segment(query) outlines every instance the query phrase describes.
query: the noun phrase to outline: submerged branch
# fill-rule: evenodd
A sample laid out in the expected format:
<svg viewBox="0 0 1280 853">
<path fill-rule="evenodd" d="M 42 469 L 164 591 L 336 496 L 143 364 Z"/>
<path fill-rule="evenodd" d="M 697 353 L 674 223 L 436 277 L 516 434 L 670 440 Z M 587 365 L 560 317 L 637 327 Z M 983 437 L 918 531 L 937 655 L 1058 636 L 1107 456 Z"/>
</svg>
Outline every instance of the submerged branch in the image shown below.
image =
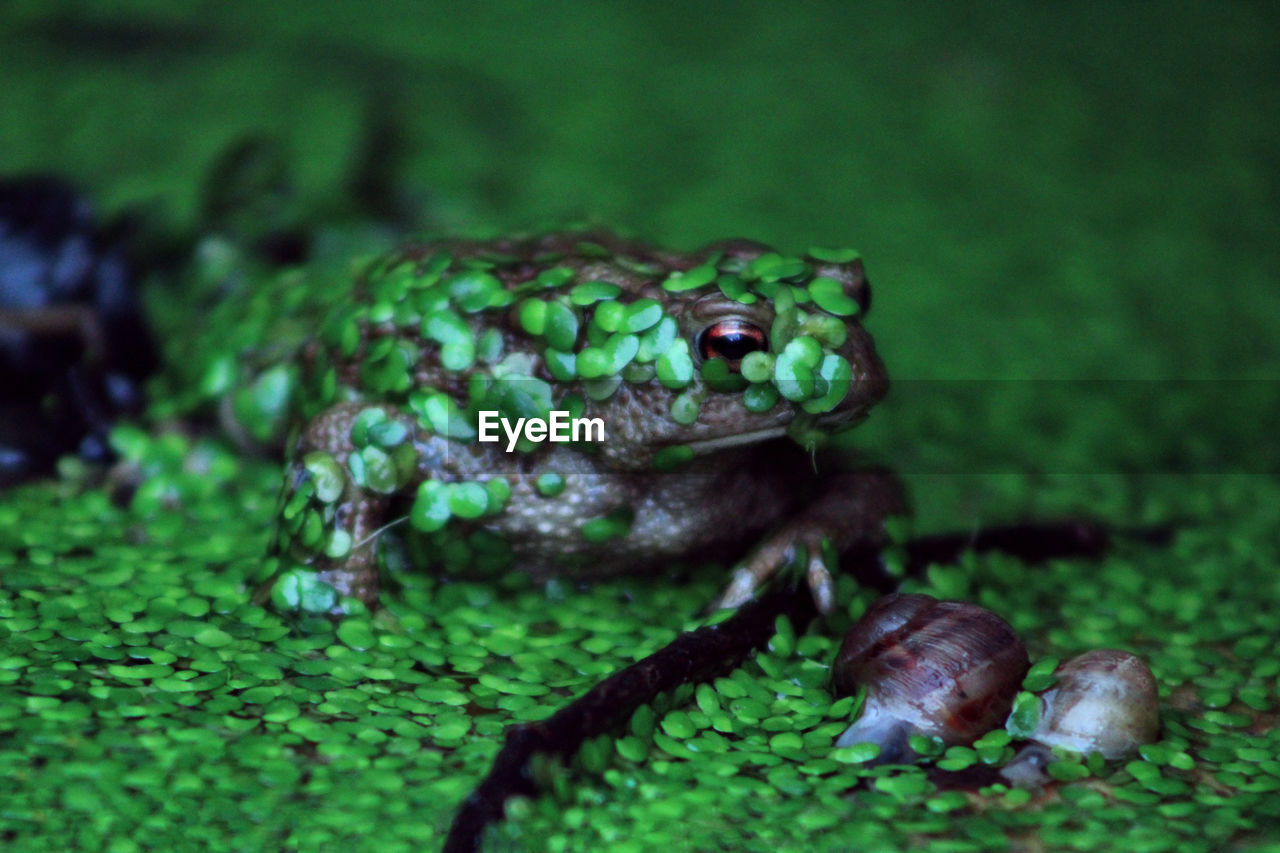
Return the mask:
<svg viewBox="0 0 1280 853">
<path fill-rule="evenodd" d="M 706 681 L 733 670 L 774 635 L 777 617 L 786 614 L 800 634 L 815 613 L 810 592 L 802 584 L 778 587 L 744 606 L 724 622 L 683 633 L 662 649 L 612 675 L 543 722 L 513 725 L 507 729 L 503 746 L 484 780 L 465 800 L 453 822 L 444 849 L 448 853 L 478 850 L 485 827 L 501 819 L 506 802 L 511 796 L 536 794 L 530 771 L 531 760 L 537 753 L 570 758 L 586 740 L 624 725 L 636 709 L 682 684 Z"/>
</svg>

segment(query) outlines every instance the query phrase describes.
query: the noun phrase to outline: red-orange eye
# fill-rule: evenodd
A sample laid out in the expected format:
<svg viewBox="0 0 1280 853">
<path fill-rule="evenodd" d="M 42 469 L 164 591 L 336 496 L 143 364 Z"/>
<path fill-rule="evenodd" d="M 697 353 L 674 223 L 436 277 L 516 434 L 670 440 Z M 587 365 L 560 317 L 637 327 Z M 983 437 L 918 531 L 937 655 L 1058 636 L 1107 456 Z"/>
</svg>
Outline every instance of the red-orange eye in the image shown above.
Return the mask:
<svg viewBox="0 0 1280 853">
<path fill-rule="evenodd" d="M 751 323 L 738 319 L 727 319 L 719 321 L 700 332 L 696 339 L 696 348 L 703 360 L 718 358 L 726 360 L 731 370 L 737 371 L 742 359 L 751 352 L 768 350 L 768 340 L 764 331 Z"/>
</svg>

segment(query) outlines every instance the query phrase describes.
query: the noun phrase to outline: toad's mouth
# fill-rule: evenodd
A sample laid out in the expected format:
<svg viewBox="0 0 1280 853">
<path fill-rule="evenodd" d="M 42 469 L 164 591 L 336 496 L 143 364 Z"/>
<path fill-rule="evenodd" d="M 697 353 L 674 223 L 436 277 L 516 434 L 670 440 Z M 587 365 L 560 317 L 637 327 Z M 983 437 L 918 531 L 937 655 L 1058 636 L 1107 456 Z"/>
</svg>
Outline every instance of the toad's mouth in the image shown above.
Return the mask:
<svg viewBox="0 0 1280 853">
<path fill-rule="evenodd" d="M 740 432 L 730 435 L 685 442 L 685 445 L 697 455 L 704 455 L 739 446 L 759 443 L 771 439 L 786 436 L 788 427 L 784 424 L 752 431 Z"/>
</svg>

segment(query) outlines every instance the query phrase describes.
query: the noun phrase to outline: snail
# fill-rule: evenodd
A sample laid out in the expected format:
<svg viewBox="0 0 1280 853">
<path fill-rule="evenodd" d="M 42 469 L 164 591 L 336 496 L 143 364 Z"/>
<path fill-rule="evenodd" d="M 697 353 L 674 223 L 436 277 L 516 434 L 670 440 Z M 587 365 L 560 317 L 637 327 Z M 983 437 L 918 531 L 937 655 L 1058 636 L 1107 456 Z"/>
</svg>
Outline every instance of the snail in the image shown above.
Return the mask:
<svg viewBox="0 0 1280 853">
<path fill-rule="evenodd" d="M 1001 770 L 1006 779 L 1020 786 L 1032 786 L 1044 783 L 1043 769 L 1053 758 L 1051 748 L 1058 747 L 1082 753 L 1097 753 L 1110 760 L 1124 757 L 1137 751 L 1138 747 L 1157 739 L 1159 727 L 1157 686 L 1152 672 L 1140 658 L 1126 652 L 1110 649 L 1094 649 L 1061 664 L 1055 671 L 1056 683 L 1040 695 L 1040 720 L 1029 736 L 1034 743 L 1025 747 Z"/>
<path fill-rule="evenodd" d="M 848 695 L 863 685 L 868 690 L 862 716 L 836 740 L 838 748 L 868 741 L 881 746 L 875 763 L 897 762 L 910 759 L 909 737 L 914 734 L 939 737 L 947 745 L 968 745 L 1005 720 L 1030 664 L 1025 645 L 1007 622 L 987 609 L 960 601 L 941 601 L 922 594 L 892 594 L 878 600 L 846 635 L 833 665 L 833 681 L 837 695 Z"/>
</svg>

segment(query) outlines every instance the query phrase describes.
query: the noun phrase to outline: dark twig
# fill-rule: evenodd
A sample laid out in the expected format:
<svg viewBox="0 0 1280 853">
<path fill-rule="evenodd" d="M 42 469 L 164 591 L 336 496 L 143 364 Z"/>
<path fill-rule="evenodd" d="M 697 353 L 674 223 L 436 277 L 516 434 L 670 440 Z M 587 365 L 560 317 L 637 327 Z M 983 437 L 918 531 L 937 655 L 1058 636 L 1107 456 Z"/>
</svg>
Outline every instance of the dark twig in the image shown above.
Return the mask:
<svg viewBox="0 0 1280 853">
<path fill-rule="evenodd" d="M 543 722 L 509 726 L 503 746 L 486 777 L 466 799 L 454 820 L 444 847 L 446 853 L 478 850 L 485 827 L 501 819 L 506 801 L 513 796 L 537 793 L 530 774 L 530 760 L 537 754 L 571 757 L 587 739 L 620 727 L 639 706 L 652 702 L 657 695 L 683 684 L 709 680 L 734 669 L 773 636 L 778 615 L 788 615 L 799 634 L 815 614 L 809 591 L 802 586 L 788 585 L 773 590 L 745 606 L 724 622 L 682 634 L 662 649 L 611 676 Z"/>
<path fill-rule="evenodd" d="M 974 531 L 933 534 L 913 538 L 905 544 L 905 563 L 901 577 L 887 571 L 880 560 L 878 551 L 863 548 L 841 556 L 841 570 L 852 574 L 862 585 L 886 593 L 893 591 L 904 577 L 921 577 L 930 565 L 947 565 L 957 563 L 966 552 L 985 553 L 994 551 L 1004 553 L 1031 564 L 1059 558 L 1094 559 L 1106 554 L 1114 538 L 1128 538 L 1156 544 L 1165 544 L 1173 534 L 1170 528 L 1117 529 L 1091 520 L 1076 519 L 1053 522 L 1031 522 L 985 527 Z"/>
<path fill-rule="evenodd" d="M 915 538 L 907 545 L 909 573 L 912 569 L 921 570 L 929 563 L 945 564 L 957 562 L 963 553 L 970 550 L 979 553 L 999 551 L 1029 563 L 1035 563 L 1062 557 L 1097 557 L 1108 549 L 1111 536 L 1109 528 L 1096 522 L 1085 520 L 1071 520 L 1059 522 L 1037 522 L 986 527 L 969 534 L 939 534 Z"/>
</svg>

